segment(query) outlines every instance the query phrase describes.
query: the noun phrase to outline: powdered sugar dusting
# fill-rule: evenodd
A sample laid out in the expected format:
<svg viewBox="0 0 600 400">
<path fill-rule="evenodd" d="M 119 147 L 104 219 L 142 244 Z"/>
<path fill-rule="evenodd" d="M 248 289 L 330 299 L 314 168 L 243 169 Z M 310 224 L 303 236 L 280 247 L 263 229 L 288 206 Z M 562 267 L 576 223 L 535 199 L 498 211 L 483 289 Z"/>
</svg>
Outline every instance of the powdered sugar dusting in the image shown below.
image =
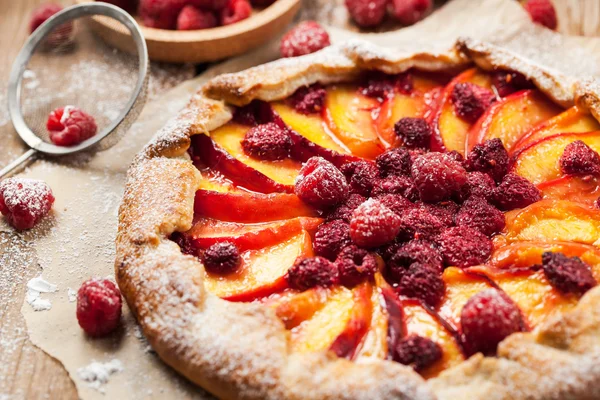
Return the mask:
<svg viewBox="0 0 600 400">
<path fill-rule="evenodd" d="M 27 284 L 28 292 L 27 290 L 26 300 L 29 305 L 36 311 L 43 311 L 51 309 L 52 305 L 49 299 L 45 299 L 41 297 L 41 293 L 52 293 L 58 290 L 57 286 L 43 279 L 41 275 L 31 279 Z"/>
<path fill-rule="evenodd" d="M 102 393 L 106 392 L 103 387 L 109 380 L 112 375 L 124 370 L 123 364 L 117 359 L 111 359 L 113 360 L 103 363 L 95 361 L 84 367 L 78 369 L 78 374 L 81 379 L 87 382 L 90 387 Z"/>
</svg>

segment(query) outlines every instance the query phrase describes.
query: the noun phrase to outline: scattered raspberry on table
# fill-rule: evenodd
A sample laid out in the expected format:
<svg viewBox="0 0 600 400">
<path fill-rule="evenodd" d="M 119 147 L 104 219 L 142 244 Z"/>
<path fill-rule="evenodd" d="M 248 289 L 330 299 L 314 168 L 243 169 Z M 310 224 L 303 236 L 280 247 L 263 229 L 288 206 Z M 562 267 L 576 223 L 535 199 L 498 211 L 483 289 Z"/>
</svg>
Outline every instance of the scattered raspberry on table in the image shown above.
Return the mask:
<svg viewBox="0 0 600 400">
<path fill-rule="evenodd" d="M 44 182 L 39 180 L 20 178 L 9 178 L 0 182 L 0 210 L 9 224 L 19 230 L 29 229 L 36 225 L 42 218 L 48 214 L 55 200 L 51 188 Z"/>
<path fill-rule="evenodd" d="M 122 300 L 120 291 L 113 282 L 107 279 L 90 279 L 82 284 L 77 294 L 77 304 L 76 315 L 80 326 L 89 336 L 96 337 L 105 336 L 115 330 L 119 326 L 122 309 Z"/>
</svg>

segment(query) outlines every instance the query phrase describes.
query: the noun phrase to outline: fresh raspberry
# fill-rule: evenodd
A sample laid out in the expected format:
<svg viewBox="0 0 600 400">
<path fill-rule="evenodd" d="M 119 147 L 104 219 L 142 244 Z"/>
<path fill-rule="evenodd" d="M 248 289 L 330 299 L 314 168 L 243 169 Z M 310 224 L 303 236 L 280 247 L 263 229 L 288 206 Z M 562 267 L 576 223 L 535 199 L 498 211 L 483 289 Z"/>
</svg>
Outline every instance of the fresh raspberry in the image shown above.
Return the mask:
<svg viewBox="0 0 600 400">
<path fill-rule="evenodd" d="M 104 336 L 115 330 L 119 324 L 122 310 L 122 301 L 120 291 L 113 282 L 107 279 L 90 279 L 82 284 L 77 293 L 77 301 L 76 314 L 79 325 L 89 336 L 96 337 Z"/>
<path fill-rule="evenodd" d="M 353 162 L 347 163 L 340 168 L 349 183 L 351 192 L 359 194 L 367 197 L 370 195 L 378 176 L 378 172 L 377 168 L 373 163 L 366 161 L 357 161 Z"/>
<path fill-rule="evenodd" d="M 338 274 L 337 267 L 331 262 L 323 257 L 317 256 L 315 257 L 298 258 L 288 272 L 287 277 L 288 284 L 291 288 L 303 291 L 316 286 L 328 286 L 338 281 Z"/>
<path fill-rule="evenodd" d="M 585 263 L 578 257 L 568 257 L 561 253 L 545 252 L 542 255 L 542 267 L 546 277 L 555 288 L 564 293 L 572 293 L 582 295 L 596 285 L 596 281 L 592 274 L 590 266 Z"/>
<path fill-rule="evenodd" d="M 445 227 L 445 225 L 441 220 L 422 208 L 414 208 L 402 214 L 400 218 L 400 228 L 398 232 L 398 235 L 400 239 L 407 241 L 415 239 L 426 240 L 432 240 L 440 234 Z"/>
<path fill-rule="evenodd" d="M 227 242 L 217 242 L 206 249 L 202 255 L 202 261 L 207 272 L 217 274 L 224 275 L 232 272 L 237 269 L 241 262 L 241 260 L 238 248 L 233 243 Z"/>
<path fill-rule="evenodd" d="M 491 240 L 482 233 L 475 229 L 465 226 L 450 227 L 443 231 L 437 240 L 446 265 L 449 266 L 455 266 L 463 268 L 484 263 L 488 259 L 491 254 L 493 247 Z"/>
<path fill-rule="evenodd" d="M 529 13 L 530 17 L 534 23 L 540 24 L 552 30 L 556 30 L 558 22 L 557 21 L 557 17 L 555 9 L 551 1 L 549 0 L 529 0 L 523 5 L 525 10 Z"/>
<path fill-rule="evenodd" d="M 230 25 L 241 21 L 245 19 L 249 18 L 252 12 L 252 8 L 248 0 L 230 0 L 226 7 L 221 10 L 220 18 L 221 26 Z"/>
<path fill-rule="evenodd" d="M 425 264 L 415 262 L 409 266 L 407 270 L 402 276 L 396 288 L 400 295 L 411 298 L 415 298 L 433 308 L 437 307 L 441 301 L 445 293 L 445 286 L 441 277 L 441 273 L 438 268 Z"/>
<path fill-rule="evenodd" d="M 197 256 L 198 254 L 198 248 L 192 244 L 188 237 L 180 232 L 175 232 L 171 234 L 170 239 L 176 243 L 180 248 L 183 254 Z"/>
<path fill-rule="evenodd" d="M 388 0 L 345 0 L 345 4 L 348 11 L 355 23 L 361 27 L 373 27 L 379 25 L 383 20 L 386 14 Z"/>
<path fill-rule="evenodd" d="M 442 255 L 432 242 L 421 240 L 413 240 L 405 244 L 400 245 L 390 256 L 386 265 L 388 274 L 390 279 L 393 283 L 398 283 L 406 273 L 409 267 L 414 263 L 430 266 L 434 268 L 440 273 L 442 272 L 443 262 Z"/>
<path fill-rule="evenodd" d="M 365 280 L 370 278 L 376 273 L 378 268 L 376 258 L 371 254 L 369 252 L 354 245 L 350 245 L 343 249 L 338 256 L 335 262 L 339 272 L 339 279 L 342 284 L 347 287 L 353 287 Z"/>
<path fill-rule="evenodd" d="M 261 8 L 266 7 L 274 3 L 276 1 L 274 0 L 251 0 L 252 5 L 256 7 L 260 7 Z"/>
<path fill-rule="evenodd" d="M 176 30 L 195 30 L 212 28 L 217 26 L 217 20 L 214 14 L 209 11 L 204 11 L 191 5 L 186 5 L 179 14 L 176 25 Z"/>
<path fill-rule="evenodd" d="M 488 173 L 496 182 L 501 181 L 508 171 L 510 159 L 507 151 L 499 138 L 487 140 L 481 144 L 477 144 L 469 153 L 465 164 L 467 171 L 476 171 Z"/>
<path fill-rule="evenodd" d="M 291 139 L 288 134 L 275 123 L 268 123 L 253 127 L 247 131 L 241 143 L 245 153 L 253 157 L 264 160 L 281 160 L 288 157 L 293 144 Z"/>
<path fill-rule="evenodd" d="M 383 245 L 393 240 L 400 230 L 400 217 L 376 199 L 369 199 L 362 204 L 353 212 L 350 224 L 350 235 L 354 243 L 361 247 L 371 248 Z"/>
<path fill-rule="evenodd" d="M 289 101 L 296 111 L 302 114 L 309 115 L 307 114 L 319 113 L 323 108 L 326 96 L 326 90 L 318 84 L 306 87 L 302 87 L 295 92 L 289 99 Z"/>
<path fill-rule="evenodd" d="M 445 227 L 453 226 L 455 217 L 460 207 L 455 202 L 451 201 L 443 201 L 445 202 L 437 203 L 433 204 L 425 203 L 420 204 L 420 208 L 431 214 L 439 219 Z"/>
<path fill-rule="evenodd" d="M 415 185 L 411 178 L 406 176 L 389 176 L 375 182 L 372 192 L 372 196 L 379 197 L 388 194 L 399 194 L 411 201 L 417 201 L 419 198 L 419 194 Z"/>
<path fill-rule="evenodd" d="M 258 125 L 258 107 L 256 102 L 251 102 L 250 104 L 240 107 L 235 108 L 233 115 L 233 121 L 240 124 L 250 126 L 254 126 Z"/>
<path fill-rule="evenodd" d="M 523 330 L 523 320 L 518 306 L 502 291 L 491 288 L 478 293 L 470 298 L 461 311 L 461 325 L 468 354 L 473 354 L 480 351 L 486 355 L 494 355 L 498 344 L 508 336 L 512 334 Z"/>
<path fill-rule="evenodd" d="M 229 4 L 229 0 L 186 0 L 186 4 L 189 4 L 204 10 L 221 11 Z"/>
<path fill-rule="evenodd" d="M 130 13 L 134 13 L 136 10 L 137 4 L 137 0 L 104 0 L 104 2 L 115 5 L 116 6 L 121 8 Z"/>
<path fill-rule="evenodd" d="M 416 148 L 429 149 L 433 130 L 430 124 L 425 119 L 421 118 L 404 117 L 395 123 L 394 128 L 395 133 L 403 142 L 404 146 L 411 148 Z"/>
<path fill-rule="evenodd" d="M 467 176 L 467 183 L 459 198 L 464 201 L 470 197 L 478 197 L 486 199 L 489 202 L 493 202 L 493 195 L 496 188 L 496 185 L 491 176 L 486 173 L 476 171 L 474 172 L 469 172 Z"/>
<path fill-rule="evenodd" d="M 494 93 L 490 90 L 472 83 L 464 83 L 462 82 L 455 85 L 451 94 L 451 100 L 454 106 L 457 115 L 464 120 L 470 123 L 476 122 L 495 100 Z"/>
<path fill-rule="evenodd" d="M 503 230 L 505 226 L 505 220 L 504 213 L 488 203 L 484 198 L 472 197 L 465 202 L 464 202 L 455 219 L 457 226 L 465 226 L 473 228 L 488 236 L 490 236 Z"/>
<path fill-rule="evenodd" d="M 492 75 L 492 83 L 500 97 L 505 97 L 520 90 L 532 88 L 534 87 L 530 81 L 522 74 L 517 72 L 500 70 L 494 72 Z"/>
<path fill-rule="evenodd" d="M 412 163 L 409 151 L 404 147 L 400 147 L 398 148 L 391 149 L 377 156 L 376 160 L 376 164 L 379 170 L 379 175 L 383 178 L 390 176 L 403 175 L 410 176 L 410 170 Z"/>
<path fill-rule="evenodd" d="M 61 11 L 63 7 L 57 4 L 51 3 L 45 3 L 47 4 L 42 4 L 35 9 L 32 13 L 29 26 L 29 32 L 32 33 L 47 20 L 55 14 Z M 73 27 L 72 23 L 68 23 L 54 30 L 50 35 L 55 37 L 50 37 L 49 43 L 56 45 L 63 43 L 65 34 L 68 38 L 72 33 Z"/>
<path fill-rule="evenodd" d="M 186 0 L 140 0 L 138 11 L 144 25 L 152 28 L 161 29 L 174 29 L 176 26 L 177 18 L 180 12 L 186 4 Z"/>
<path fill-rule="evenodd" d="M 405 337 L 398 341 L 394 349 L 392 357 L 394 361 L 413 367 L 415 371 L 420 372 L 433 365 L 442 358 L 442 349 L 438 344 L 430 339 L 412 333 L 410 336 Z"/>
<path fill-rule="evenodd" d="M 36 225 L 42 218 L 48 214 L 53 204 L 55 199 L 51 190 L 44 181 L 22 178 L 8 178 L 0 182 L 0 211 L 10 225 L 19 230 L 29 229 Z"/>
<path fill-rule="evenodd" d="M 410 210 L 416 207 L 414 203 L 405 198 L 401 195 L 397 194 L 386 194 L 375 198 L 399 216 Z"/>
<path fill-rule="evenodd" d="M 351 244 L 350 233 L 350 227 L 348 223 L 341 220 L 334 220 L 320 225 L 317 230 L 314 237 L 313 246 L 315 254 L 329 259 L 333 261 L 342 249 Z"/>
<path fill-rule="evenodd" d="M 463 162 L 464 164 L 464 158 L 462 154 L 455 150 L 452 150 L 452 151 L 445 153 L 449 156 L 456 161 L 462 164 Z"/>
<path fill-rule="evenodd" d="M 467 183 L 467 173 L 460 163 L 456 161 L 446 154 L 431 152 L 417 157 L 414 161 L 411 170 L 415 185 L 422 201 L 432 203 L 447 200 L 456 195 L 459 195 Z"/>
<path fill-rule="evenodd" d="M 280 47 L 280 52 L 282 57 L 295 57 L 310 54 L 320 50 L 330 45 L 330 40 L 329 35 L 325 29 L 318 23 L 314 21 L 303 21 L 294 28 L 285 34 L 281 40 Z"/>
<path fill-rule="evenodd" d="M 407 73 L 403 73 L 396 75 L 391 75 L 377 71 L 371 71 L 362 77 L 362 81 L 359 87 L 360 92 L 365 96 L 381 100 L 385 99 L 392 95 L 397 91 L 404 94 L 410 94 L 413 89 L 413 79 L 411 74 Z"/>
<path fill-rule="evenodd" d="M 500 210 L 507 211 L 518 208 L 523 208 L 542 199 L 542 195 L 539 189 L 526 179 L 518 175 L 509 172 L 495 190 L 493 195 L 495 204 Z"/>
<path fill-rule="evenodd" d="M 350 194 L 346 200 L 336 208 L 330 212 L 327 216 L 327 220 L 334 220 L 339 219 L 349 223 L 353 212 L 359 206 L 367 199 L 361 195 L 355 194 Z"/>
<path fill-rule="evenodd" d="M 567 145 L 564 150 L 559 160 L 562 171 L 566 174 L 586 174 L 596 175 L 600 174 L 600 155 L 581 140 L 577 140 Z"/>
<path fill-rule="evenodd" d="M 307 203 L 318 208 L 325 208 L 339 204 L 347 198 L 349 190 L 347 182 L 343 174 L 331 163 L 320 157 L 312 157 L 302 167 L 296 180 L 295 187 L 295 194 Z"/>
<path fill-rule="evenodd" d="M 97 126 L 93 117 L 78 108 L 71 106 L 67 106 L 58 108 L 51 112 L 48 118 L 46 126 L 49 132 L 50 139 L 56 146 L 71 146 L 76 145 L 88 139 L 96 134 L 97 130 Z"/>
<path fill-rule="evenodd" d="M 433 6 L 432 0 L 391 0 L 391 13 L 398 21 L 405 25 L 411 25 L 421 20 L 432 10 Z"/>
</svg>

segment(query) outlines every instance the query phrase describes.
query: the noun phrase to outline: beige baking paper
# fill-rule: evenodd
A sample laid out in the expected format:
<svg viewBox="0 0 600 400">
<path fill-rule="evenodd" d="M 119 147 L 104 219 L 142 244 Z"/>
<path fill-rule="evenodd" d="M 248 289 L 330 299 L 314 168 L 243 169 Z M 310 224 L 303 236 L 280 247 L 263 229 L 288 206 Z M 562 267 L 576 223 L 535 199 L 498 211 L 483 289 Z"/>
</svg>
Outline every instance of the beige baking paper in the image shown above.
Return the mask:
<svg viewBox="0 0 600 400">
<path fill-rule="evenodd" d="M 188 383 L 161 362 L 148 346 L 128 310 L 124 307 L 123 329 L 106 339 L 88 339 L 77 325 L 75 314 L 76 303 L 69 300 L 69 288 L 76 290 L 83 281 L 93 276 L 113 276 L 114 246 L 118 212 L 126 171 L 131 159 L 174 114 L 180 110 L 200 83 L 219 73 L 235 71 L 265 62 L 277 56 L 277 42 L 268 46 L 215 67 L 196 79 L 185 83 L 147 105 L 138 121 L 122 141 L 113 149 L 70 165 L 41 161 L 26 170 L 24 176 L 44 179 L 54 190 L 56 201 L 52 217 L 28 234 L 36 250 L 44 279 L 58 286 L 58 292 L 40 295 L 52 303 L 51 310 L 35 312 L 26 301 L 22 309 L 32 342 L 63 363 L 76 385 L 82 399 L 167 398 L 210 398 L 204 392 Z M 446 49 L 460 36 L 480 38 L 495 38 L 518 52 L 543 61 L 545 52 L 560 51 L 587 64 L 592 63 L 600 69 L 600 52 L 594 51 L 600 47 L 596 39 L 570 38 L 558 41 L 550 32 L 547 48 L 529 48 L 522 42 L 520 32 L 533 28 L 524 12 L 515 0 L 455 0 L 421 23 L 397 32 L 360 36 L 383 46 L 426 50 L 431 48 Z M 95 388 L 81 378 L 78 370 L 94 361 L 105 363 L 114 359 L 119 360 L 124 370 L 112 374 L 106 383 Z M 358 36 L 353 33 L 331 29 L 334 41 Z M 11 230 L 6 225 L 0 222 L 0 231 Z M 574 47 L 574 43 L 588 47 L 587 51 Z"/>
</svg>

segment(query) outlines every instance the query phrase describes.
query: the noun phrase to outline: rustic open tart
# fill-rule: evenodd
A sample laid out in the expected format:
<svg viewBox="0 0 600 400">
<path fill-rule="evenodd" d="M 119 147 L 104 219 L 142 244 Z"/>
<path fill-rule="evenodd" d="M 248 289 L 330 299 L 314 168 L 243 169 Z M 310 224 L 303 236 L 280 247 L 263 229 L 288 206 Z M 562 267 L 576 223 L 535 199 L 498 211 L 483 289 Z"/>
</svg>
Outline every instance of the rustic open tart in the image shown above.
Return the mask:
<svg viewBox="0 0 600 400">
<path fill-rule="evenodd" d="M 119 222 L 116 267 L 118 284 L 153 348 L 168 365 L 222 399 L 591 399 L 600 397 L 600 289 L 595 286 L 600 277 L 600 211 L 597 206 L 600 161 L 599 86 L 593 81 L 584 82 L 485 42 L 462 38 L 450 52 L 407 54 L 356 41 L 330 47 L 311 55 L 278 61 L 211 80 L 135 159 L 129 171 Z"/>
</svg>

